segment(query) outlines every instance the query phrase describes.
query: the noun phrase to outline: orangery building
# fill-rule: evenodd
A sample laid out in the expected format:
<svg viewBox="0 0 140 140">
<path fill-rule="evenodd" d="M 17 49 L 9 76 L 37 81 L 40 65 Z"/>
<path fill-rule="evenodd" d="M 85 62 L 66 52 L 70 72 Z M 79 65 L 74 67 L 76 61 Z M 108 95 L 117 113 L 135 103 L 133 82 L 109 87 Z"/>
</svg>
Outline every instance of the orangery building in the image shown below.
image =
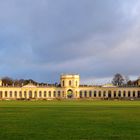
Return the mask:
<svg viewBox="0 0 140 140">
<path fill-rule="evenodd" d="M 20 100 L 24 99 L 31 100 L 43 100 L 62 99 L 136 99 L 140 98 L 140 82 L 139 80 L 137 86 L 127 87 L 122 87 L 114 86 L 111 84 L 102 85 L 98 86 L 94 85 L 80 85 L 80 76 L 76 74 L 62 74 L 60 77 L 60 85 L 56 85 L 52 86 L 52 85 L 41 86 L 30 83 L 26 85 L 18 87 L 19 86 L 4 86 L 1 80 L 0 83 L 0 99 L 3 100 Z"/>
</svg>

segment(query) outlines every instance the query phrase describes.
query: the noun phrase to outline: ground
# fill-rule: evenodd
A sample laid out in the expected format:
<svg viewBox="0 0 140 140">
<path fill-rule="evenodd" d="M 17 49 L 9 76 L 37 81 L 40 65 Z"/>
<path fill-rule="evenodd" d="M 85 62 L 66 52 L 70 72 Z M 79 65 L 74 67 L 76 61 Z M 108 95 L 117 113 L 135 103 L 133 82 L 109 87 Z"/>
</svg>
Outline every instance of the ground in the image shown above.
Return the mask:
<svg viewBox="0 0 140 140">
<path fill-rule="evenodd" d="M 0 101 L 0 140 L 60 140 L 110 140 L 114 139 L 119 140 L 140 140 L 140 101 L 73 101 L 69 100 L 67 101 Z"/>
</svg>

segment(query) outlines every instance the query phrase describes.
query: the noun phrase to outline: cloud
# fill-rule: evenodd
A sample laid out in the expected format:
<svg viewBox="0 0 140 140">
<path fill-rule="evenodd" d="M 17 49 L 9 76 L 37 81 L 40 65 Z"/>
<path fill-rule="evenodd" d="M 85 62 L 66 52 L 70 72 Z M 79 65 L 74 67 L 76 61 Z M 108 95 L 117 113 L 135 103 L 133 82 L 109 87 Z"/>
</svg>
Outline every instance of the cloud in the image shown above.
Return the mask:
<svg viewBox="0 0 140 140">
<path fill-rule="evenodd" d="M 0 59 L 1 68 L 0 75 L 3 76 L 7 75 L 9 76 L 19 78 L 32 78 L 39 81 L 58 81 L 58 77 L 60 73 L 79 73 L 82 77 L 82 81 L 89 79 L 93 77 L 98 80 L 110 77 L 118 72 L 132 76 L 138 76 L 140 67 L 138 62 L 139 58 L 139 48 L 140 22 L 139 18 L 140 14 L 140 4 L 139 0 L 110 0 L 106 1 L 100 0 L 73 0 L 69 1 L 63 0 L 26 0 L 22 1 L 14 0 L 0 1 Z"/>
</svg>

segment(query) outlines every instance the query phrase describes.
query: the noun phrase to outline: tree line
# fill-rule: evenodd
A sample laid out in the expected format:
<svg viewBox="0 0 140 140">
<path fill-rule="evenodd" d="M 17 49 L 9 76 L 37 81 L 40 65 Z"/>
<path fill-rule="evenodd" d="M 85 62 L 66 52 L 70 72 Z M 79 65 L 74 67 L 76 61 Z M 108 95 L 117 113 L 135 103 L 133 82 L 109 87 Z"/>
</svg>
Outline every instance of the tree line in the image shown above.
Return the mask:
<svg viewBox="0 0 140 140">
<path fill-rule="evenodd" d="M 134 81 L 130 80 L 128 76 L 123 76 L 122 74 L 118 73 L 116 74 L 115 74 L 112 80 L 112 84 L 116 86 L 138 86 L 138 82 L 140 79 L 140 77 L 138 77 L 138 79 Z"/>
<path fill-rule="evenodd" d="M 44 86 L 49 84 L 45 83 L 40 83 L 35 81 L 31 79 L 13 79 L 9 77 L 4 77 L 0 80 L 2 80 L 2 84 L 6 86 L 23 86 L 28 84 L 31 83 L 35 85 L 43 85 Z"/>
</svg>

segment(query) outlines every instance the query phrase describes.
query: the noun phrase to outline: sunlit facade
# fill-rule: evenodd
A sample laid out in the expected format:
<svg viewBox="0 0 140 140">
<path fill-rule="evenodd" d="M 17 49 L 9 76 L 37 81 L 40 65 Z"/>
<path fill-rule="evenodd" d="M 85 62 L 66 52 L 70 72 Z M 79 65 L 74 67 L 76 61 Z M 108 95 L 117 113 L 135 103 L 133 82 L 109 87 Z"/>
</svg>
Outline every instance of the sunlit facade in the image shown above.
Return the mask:
<svg viewBox="0 0 140 140">
<path fill-rule="evenodd" d="M 136 99 L 140 98 L 140 85 L 135 86 L 131 87 L 118 87 L 111 85 L 113 84 L 108 84 L 100 86 L 90 85 L 80 85 L 80 76 L 75 74 L 62 74 L 60 77 L 60 85 L 52 86 L 42 86 L 34 85 L 31 83 L 28 84 L 21 87 L 11 86 L 12 87 L 7 86 L 3 86 L 2 82 L 0 80 L 0 99 L 3 100 L 43 100 L 62 99 Z"/>
</svg>

